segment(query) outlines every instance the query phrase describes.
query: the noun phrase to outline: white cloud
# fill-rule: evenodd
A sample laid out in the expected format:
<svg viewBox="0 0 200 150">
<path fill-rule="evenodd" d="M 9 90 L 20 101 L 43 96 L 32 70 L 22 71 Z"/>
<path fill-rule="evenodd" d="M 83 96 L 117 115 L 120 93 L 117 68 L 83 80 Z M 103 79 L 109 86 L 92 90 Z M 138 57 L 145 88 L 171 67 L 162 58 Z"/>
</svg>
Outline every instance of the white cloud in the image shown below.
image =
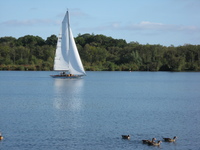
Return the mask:
<svg viewBox="0 0 200 150">
<path fill-rule="evenodd" d="M 124 29 L 133 30 L 152 30 L 156 29 L 157 30 L 162 28 L 165 26 L 161 23 L 155 23 L 147 21 L 142 21 L 142 22 L 135 24 L 131 24 L 124 27 Z"/>
<path fill-rule="evenodd" d="M 173 32 L 177 31 L 194 32 L 199 32 L 200 30 L 200 28 L 197 26 L 192 26 L 194 25 L 188 26 L 183 25 L 167 24 L 160 23 L 145 21 L 141 21 L 143 22 L 137 23 L 124 24 L 117 22 L 109 23 L 108 25 L 104 26 L 97 27 L 96 29 L 103 30 L 116 30 L 121 31 L 119 30 L 136 31 L 147 31 L 145 30 L 152 31 L 160 31 Z"/>
<path fill-rule="evenodd" d="M 27 26 L 42 25 L 54 25 L 61 24 L 57 21 L 46 19 L 33 19 L 31 20 L 10 20 L 0 23 L 2 25 L 15 27 L 15 26 L 19 27 L 20 26 Z"/>
</svg>

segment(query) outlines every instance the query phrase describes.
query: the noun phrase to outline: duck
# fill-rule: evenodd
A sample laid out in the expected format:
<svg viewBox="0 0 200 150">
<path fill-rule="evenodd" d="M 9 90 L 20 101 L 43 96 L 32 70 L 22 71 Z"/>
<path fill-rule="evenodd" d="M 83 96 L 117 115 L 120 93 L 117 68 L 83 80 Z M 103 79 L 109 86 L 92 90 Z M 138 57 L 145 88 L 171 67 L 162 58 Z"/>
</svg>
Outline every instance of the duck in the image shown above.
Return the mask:
<svg viewBox="0 0 200 150">
<path fill-rule="evenodd" d="M 152 138 L 152 141 L 148 140 L 142 140 L 143 144 L 148 144 L 149 142 L 153 142 L 157 139 L 156 138 Z"/>
<path fill-rule="evenodd" d="M 158 143 L 154 142 L 149 142 L 148 145 L 157 146 L 161 146 L 159 145 L 163 142 L 161 141 L 156 142 Z"/>
<path fill-rule="evenodd" d="M 173 139 L 169 138 L 163 138 L 165 142 L 175 142 L 175 141 L 177 138 L 177 136 L 174 136 Z"/>
<path fill-rule="evenodd" d="M 130 139 L 130 135 L 121 135 L 122 137 L 122 139 Z"/>
<path fill-rule="evenodd" d="M 0 140 L 3 140 L 3 137 L 0 131 Z"/>
</svg>

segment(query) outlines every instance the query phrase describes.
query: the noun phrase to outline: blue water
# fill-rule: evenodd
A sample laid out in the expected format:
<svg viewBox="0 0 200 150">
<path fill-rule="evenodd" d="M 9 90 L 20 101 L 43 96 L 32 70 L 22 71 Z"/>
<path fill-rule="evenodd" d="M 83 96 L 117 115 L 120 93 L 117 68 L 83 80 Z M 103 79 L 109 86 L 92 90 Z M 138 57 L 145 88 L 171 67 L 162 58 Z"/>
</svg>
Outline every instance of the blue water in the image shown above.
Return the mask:
<svg viewBox="0 0 200 150">
<path fill-rule="evenodd" d="M 0 130 L 4 138 L 0 143 L 0 150 L 71 150 L 102 150 L 106 149 L 113 150 L 129 149 L 148 150 L 154 149 L 171 150 L 200 150 L 200 73 L 192 72 L 130 72 L 87 72 L 87 76 L 82 79 L 55 79 L 48 76 L 55 73 L 49 72 L 0 71 Z M 169 143 L 163 142 L 160 147 L 149 146 L 142 144 L 141 140 L 146 139 L 150 139 L 154 137 L 158 140 L 162 140 L 162 137 L 173 137 L 175 136 L 179 137 L 175 143 Z M 131 140 L 125 140 L 121 139 L 121 134 L 131 134 Z"/>
</svg>

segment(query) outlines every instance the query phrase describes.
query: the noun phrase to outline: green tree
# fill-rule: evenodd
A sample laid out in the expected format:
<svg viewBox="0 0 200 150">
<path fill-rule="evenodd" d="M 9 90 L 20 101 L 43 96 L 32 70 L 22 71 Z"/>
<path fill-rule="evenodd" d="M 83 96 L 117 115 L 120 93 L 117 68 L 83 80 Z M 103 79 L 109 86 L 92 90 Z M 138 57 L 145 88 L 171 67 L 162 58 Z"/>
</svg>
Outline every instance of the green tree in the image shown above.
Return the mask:
<svg viewBox="0 0 200 150">
<path fill-rule="evenodd" d="M 48 39 L 44 42 L 48 45 L 51 46 L 56 47 L 57 42 L 57 38 L 58 39 L 56 35 L 50 35 L 52 36 L 46 38 Z"/>
</svg>

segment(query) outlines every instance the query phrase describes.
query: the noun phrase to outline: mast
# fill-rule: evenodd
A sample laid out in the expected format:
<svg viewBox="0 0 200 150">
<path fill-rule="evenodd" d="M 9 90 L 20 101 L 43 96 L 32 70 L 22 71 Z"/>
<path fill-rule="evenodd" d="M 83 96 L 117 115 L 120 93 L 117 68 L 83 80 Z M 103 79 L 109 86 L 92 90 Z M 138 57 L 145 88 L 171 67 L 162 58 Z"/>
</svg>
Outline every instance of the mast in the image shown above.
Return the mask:
<svg viewBox="0 0 200 150">
<path fill-rule="evenodd" d="M 70 29 L 69 16 L 69 12 L 67 8 L 67 19 L 68 33 L 68 38 L 69 36 L 68 41 L 69 45 L 68 46 L 69 50 L 68 52 L 68 56 L 70 59 L 70 38 L 71 40 L 70 35 Z M 68 64 L 70 64 L 70 60 L 69 58 L 68 60 Z M 70 67 L 69 69 L 69 74 L 70 72 Z"/>
</svg>

